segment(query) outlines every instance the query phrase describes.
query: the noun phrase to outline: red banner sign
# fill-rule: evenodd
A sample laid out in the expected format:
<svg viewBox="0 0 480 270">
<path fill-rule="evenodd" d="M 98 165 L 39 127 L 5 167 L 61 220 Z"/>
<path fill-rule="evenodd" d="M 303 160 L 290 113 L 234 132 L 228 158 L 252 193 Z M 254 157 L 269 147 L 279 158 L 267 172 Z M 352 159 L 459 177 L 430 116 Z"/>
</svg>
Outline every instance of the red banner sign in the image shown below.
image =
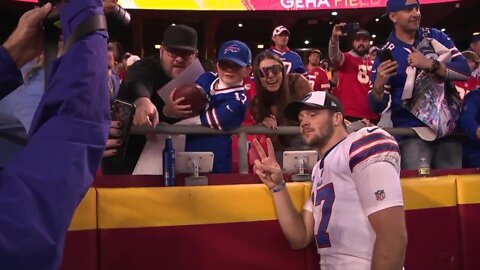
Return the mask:
<svg viewBox="0 0 480 270">
<path fill-rule="evenodd" d="M 186 0 L 176 1 L 140 0 L 119 0 L 119 4 L 128 9 L 148 9 L 171 10 L 200 10 L 223 11 L 267 11 L 314 10 L 334 10 L 347 9 L 370 8 L 384 8 L 388 0 L 224 0 L 220 1 L 216 0 Z M 420 0 L 421 4 L 434 4 L 450 2 L 457 2 L 461 0 Z"/>
<path fill-rule="evenodd" d="M 387 0 L 272 0 L 243 0 L 244 3 L 248 10 L 318 10 L 341 9 L 375 8 L 385 8 Z M 422 0 L 420 4 L 431 4 L 451 2 L 456 2 L 459 0 Z"/>
</svg>

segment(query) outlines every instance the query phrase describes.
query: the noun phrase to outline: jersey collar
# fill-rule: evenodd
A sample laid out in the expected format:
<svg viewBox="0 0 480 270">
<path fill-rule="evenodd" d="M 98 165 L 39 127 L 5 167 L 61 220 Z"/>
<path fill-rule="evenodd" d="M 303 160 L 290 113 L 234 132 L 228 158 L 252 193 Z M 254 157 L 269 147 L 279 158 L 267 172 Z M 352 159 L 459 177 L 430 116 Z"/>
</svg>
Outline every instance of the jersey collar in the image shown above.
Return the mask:
<svg viewBox="0 0 480 270">
<path fill-rule="evenodd" d="M 394 43 L 394 44 L 398 44 L 402 46 L 407 48 L 416 47 L 421 40 L 421 29 L 423 28 L 419 28 L 416 33 L 415 36 L 415 40 L 413 45 L 411 44 L 406 43 L 401 40 L 397 38 L 395 29 L 392 29 L 392 30 L 388 39 L 390 41 Z"/>
<path fill-rule="evenodd" d="M 274 45 L 273 47 L 272 45 L 271 50 L 279 54 L 283 54 L 290 51 L 289 47 L 288 46 L 284 49 L 286 50 L 278 50 Z"/>
</svg>

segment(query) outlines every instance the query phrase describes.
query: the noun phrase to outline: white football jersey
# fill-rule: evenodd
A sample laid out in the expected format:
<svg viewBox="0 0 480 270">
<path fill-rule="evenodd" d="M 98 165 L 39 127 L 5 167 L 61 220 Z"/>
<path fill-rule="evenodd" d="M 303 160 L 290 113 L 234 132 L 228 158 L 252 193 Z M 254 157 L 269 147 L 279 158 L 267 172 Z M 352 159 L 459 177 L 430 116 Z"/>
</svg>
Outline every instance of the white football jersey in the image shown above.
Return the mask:
<svg viewBox="0 0 480 270">
<path fill-rule="evenodd" d="M 400 168 L 400 153 L 397 143 L 393 137 L 378 127 L 367 127 L 351 134 L 327 152 L 322 159 L 315 166 L 312 173 L 312 198 L 306 202 L 304 209 L 313 213 L 315 224 L 315 239 L 320 257 L 321 270 L 341 269 L 358 270 L 365 270 L 370 269 L 374 243 L 376 237 L 368 219 L 369 215 L 380 210 L 395 206 L 403 206 L 403 200 L 399 174 Z"/>
</svg>

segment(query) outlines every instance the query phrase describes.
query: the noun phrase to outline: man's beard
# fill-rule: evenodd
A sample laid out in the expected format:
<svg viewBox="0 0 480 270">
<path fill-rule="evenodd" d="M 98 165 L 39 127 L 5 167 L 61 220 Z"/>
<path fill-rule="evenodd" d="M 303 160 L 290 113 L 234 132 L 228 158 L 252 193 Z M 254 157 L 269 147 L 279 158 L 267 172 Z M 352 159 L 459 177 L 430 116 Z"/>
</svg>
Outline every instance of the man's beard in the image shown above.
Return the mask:
<svg viewBox="0 0 480 270">
<path fill-rule="evenodd" d="M 367 47 L 363 47 L 363 49 L 360 49 L 360 50 L 356 48 L 353 48 L 353 51 L 358 55 L 362 57 L 366 54 L 367 54 L 368 50 L 368 48 Z"/>
<path fill-rule="evenodd" d="M 310 147 L 320 149 L 324 147 L 333 136 L 334 130 L 333 121 L 334 120 L 330 118 L 330 119 L 326 124 L 326 128 L 323 133 L 324 134 L 318 134 L 314 135 L 310 142 L 306 142 Z M 304 141 L 306 140 L 302 137 Z"/>
</svg>

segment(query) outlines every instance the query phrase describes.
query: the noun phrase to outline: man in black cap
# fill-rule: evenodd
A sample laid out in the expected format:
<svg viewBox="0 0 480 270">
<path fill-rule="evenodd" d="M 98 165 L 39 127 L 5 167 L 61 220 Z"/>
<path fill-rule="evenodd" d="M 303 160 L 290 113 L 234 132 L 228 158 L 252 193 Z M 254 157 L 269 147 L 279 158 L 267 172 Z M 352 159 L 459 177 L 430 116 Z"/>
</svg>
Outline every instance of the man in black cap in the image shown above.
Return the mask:
<svg viewBox="0 0 480 270">
<path fill-rule="evenodd" d="M 344 28 L 346 23 L 341 23 L 333 26 L 332 35 L 329 44 L 329 56 L 333 65 L 338 68 L 339 76 L 337 87 L 332 93 L 338 97 L 344 106 L 345 112 L 345 118 L 351 122 L 366 119 L 374 123 L 378 122 L 379 114 L 373 113 L 368 104 L 368 92 L 371 84 L 370 77 L 373 64 L 373 60 L 368 54 L 370 46 L 370 35 L 368 31 L 363 29 L 358 29 L 352 36 L 352 50 L 348 52 L 342 53 L 339 48 L 340 37 L 348 35 Z"/>
<path fill-rule="evenodd" d="M 164 31 L 162 44 L 159 51 L 159 55 L 153 55 L 140 60 L 130 67 L 126 76 L 123 80 L 119 90 L 118 98 L 132 102 L 136 105 L 136 110 L 133 123 L 135 125 L 157 126 L 160 120 L 166 120 L 162 112 L 165 103 L 156 92 L 193 63 L 196 58 L 198 53 L 197 44 L 198 37 L 196 31 L 191 27 L 184 25 L 171 25 Z M 131 174 L 134 169 L 142 150 L 146 140 L 144 135 L 130 135 L 125 158 L 122 161 L 115 157 L 114 160 L 105 159 L 103 168 L 105 173 L 110 173 Z"/>
<path fill-rule="evenodd" d="M 255 172 L 271 191 L 281 229 L 293 249 L 305 248 L 314 240 L 320 257 L 320 268 L 325 269 L 390 269 L 401 270 L 404 262 L 407 239 L 402 193 L 400 181 L 400 158 L 398 145 L 393 137 L 378 127 L 370 127 L 348 134 L 344 122 L 342 105 L 335 97 L 323 91 L 316 91 L 308 94 L 303 100 L 290 103 L 285 109 L 285 117 L 299 122 L 302 137 L 307 144 L 320 152 L 323 157 L 313 168 L 311 197 L 307 199 L 300 215 L 294 206 L 289 195 L 280 165 L 276 161 L 271 140 L 267 138 L 268 152 L 264 151 L 257 140 L 253 143 L 259 154 L 259 159 L 255 160 Z"/>
</svg>

